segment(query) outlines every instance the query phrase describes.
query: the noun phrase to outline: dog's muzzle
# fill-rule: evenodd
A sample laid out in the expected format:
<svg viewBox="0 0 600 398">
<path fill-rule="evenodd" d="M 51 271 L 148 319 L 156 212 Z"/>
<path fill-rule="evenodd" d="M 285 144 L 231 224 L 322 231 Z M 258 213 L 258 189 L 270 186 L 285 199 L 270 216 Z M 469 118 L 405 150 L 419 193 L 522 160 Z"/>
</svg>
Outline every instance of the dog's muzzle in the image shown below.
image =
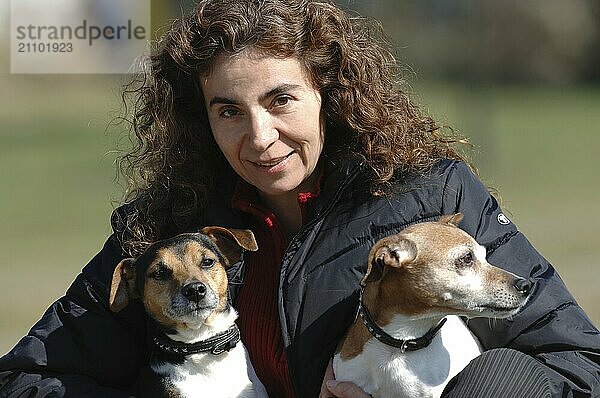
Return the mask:
<svg viewBox="0 0 600 398">
<path fill-rule="evenodd" d="M 527 297 L 530 293 L 532 289 L 533 285 L 533 284 L 530 280 L 522 278 L 517 278 L 513 283 L 514 288 L 524 297 Z"/>
<path fill-rule="evenodd" d="M 203 300 L 206 295 L 207 288 L 206 285 L 201 282 L 191 282 L 182 287 L 181 292 L 183 296 L 191 302 L 198 303 Z"/>
</svg>

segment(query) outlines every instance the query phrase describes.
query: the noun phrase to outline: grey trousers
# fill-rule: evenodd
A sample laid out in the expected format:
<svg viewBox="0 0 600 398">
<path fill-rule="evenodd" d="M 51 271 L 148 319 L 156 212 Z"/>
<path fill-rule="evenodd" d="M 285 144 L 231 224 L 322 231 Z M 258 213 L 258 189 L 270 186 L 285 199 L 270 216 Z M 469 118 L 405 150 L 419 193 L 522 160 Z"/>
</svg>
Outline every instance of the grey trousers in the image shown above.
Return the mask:
<svg viewBox="0 0 600 398">
<path fill-rule="evenodd" d="M 552 388 L 547 375 L 535 359 L 518 351 L 505 348 L 500 348 L 487 351 L 473 361 L 460 373 L 449 382 L 442 394 L 442 398 L 547 398 L 552 396 Z"/>
</svg>

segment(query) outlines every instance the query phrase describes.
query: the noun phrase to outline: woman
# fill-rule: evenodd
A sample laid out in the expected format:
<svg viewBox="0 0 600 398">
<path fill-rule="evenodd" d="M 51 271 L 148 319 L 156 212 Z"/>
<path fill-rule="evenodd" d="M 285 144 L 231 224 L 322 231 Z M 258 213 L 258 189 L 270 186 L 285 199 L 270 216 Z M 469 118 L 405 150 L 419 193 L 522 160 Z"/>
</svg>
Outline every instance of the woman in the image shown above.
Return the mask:
<svg viewBox="0 0 600 398">
<path fill-rule="evenodd" d="M 192 14 L 173 25 L 151 58 L 151 68 L 141 85 L 131 85 L 127 90 L 136 96 L 133 124 L 137 145 L 121 163 L 132 182 L 130 202 L 113 212 L 113 233 L 100 253 L 86 266 L 63 298 L 59 299 L 11 352 L 0 360 L 0 393 L 10 396 L 126 396 L 150 354 L 147 342 L 151 335 L 141 305 L 135 303 L 116 315 L 108 309 L 108 292 L 114 267 L 125 256 L 136 256 L 153 241 L 209 225 L 249 228 L 255 232 L 260 250 L 247 256 L 229 272 L 231 296 L 240 314 L 239 325 L 255 369 L 272 397 L 361 397 L 367 395 L 352 384 L 335 382 L 328 361 L 355 314 L 360 280 L 365 271 L 367 254 L 373 242 L 412 223 L 438 218 L 442 214 L 461 212 L 466 216 L 461 226 L 487 248 L 490 261 L 536 282 L 536 291 L 528 307 L 511 321 L 472 320 L 468 325 L 488 350 L 449 383 L 445 396 L 594 396 L 600 394 L 600 336 L 553 269 L 502 214 L 495 200 L 475 177 L 455 147 L 459 139 L 442 136 L 436 123 L 413 104 L 398 86 L 395 61 L 380 38 L 380 32 L 360 19 L 351 19 L 328 0 L 201 0 Z"/>
</svg>

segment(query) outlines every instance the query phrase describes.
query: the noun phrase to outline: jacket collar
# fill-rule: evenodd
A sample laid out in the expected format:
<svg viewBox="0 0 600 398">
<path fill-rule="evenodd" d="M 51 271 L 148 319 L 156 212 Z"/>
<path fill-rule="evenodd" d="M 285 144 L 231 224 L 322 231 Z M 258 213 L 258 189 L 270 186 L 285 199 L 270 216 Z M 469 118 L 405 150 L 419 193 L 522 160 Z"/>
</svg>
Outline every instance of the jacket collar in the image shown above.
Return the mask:
<svg viewBox="0 0 600 398">
<path fill-rule="evenodd" d="M 324 166 L 324 174 L 321 179 L 319 196 L 314 198 L 306 215 L 305 222 L 321 215 L 325 209 L 339 198 L 341 192 L 350 182 L 362 168 L 364 162 L 357 158 L 340 159 L 332 160 L 324 154 L 323 159 Z M 234 209 L 231 205 L 235 192 L 239 176 L 229 167 L 210 193 L 200 226 L 215 225 L 231 228 L 247 228 L 243 212 L 238 209 Z"/>
<path fill-rule="evenodd" d="M 319 197 L 315 199 L 310 208 L 305 221 L 310 221 L 311 219 L 321 217 L 329 208 L 342 199 L 344 193 L 363 169 L 364 162 L 360 158 L 331 159 L 326 156 L 324 158 L 324 176 L 321 183 L 321 191 Z M 354 184 L 357 189 L 363 189 L 368 186 L 364 180 L 362 184 Z"/>
</svg>

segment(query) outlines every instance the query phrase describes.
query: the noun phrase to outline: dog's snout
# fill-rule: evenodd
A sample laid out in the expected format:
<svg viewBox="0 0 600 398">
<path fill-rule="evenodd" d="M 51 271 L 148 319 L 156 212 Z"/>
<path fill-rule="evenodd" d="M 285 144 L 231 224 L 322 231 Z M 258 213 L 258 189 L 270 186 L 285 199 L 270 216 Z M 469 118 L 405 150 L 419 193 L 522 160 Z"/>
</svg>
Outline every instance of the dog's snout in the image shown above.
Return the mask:
<svg viewBox="0 0 600 398">
<path fill-rule="evenodd" d="M 206 293 L 206 286 L 201 282 L 192 282 L 187 284 L 182 288 L 182 292 L 183 296 L 189 300 L 194 302 L 198 302 L 203 299 Z"/>
<path fill-rule="evenodd" d="M 519 278 L 514 281 L 513 285 L 518 292 L 524 296 L 530 295 L 529 294 L 533 286 L 532 284 L 528 279 L 520 278 Z"/>
</svg>

